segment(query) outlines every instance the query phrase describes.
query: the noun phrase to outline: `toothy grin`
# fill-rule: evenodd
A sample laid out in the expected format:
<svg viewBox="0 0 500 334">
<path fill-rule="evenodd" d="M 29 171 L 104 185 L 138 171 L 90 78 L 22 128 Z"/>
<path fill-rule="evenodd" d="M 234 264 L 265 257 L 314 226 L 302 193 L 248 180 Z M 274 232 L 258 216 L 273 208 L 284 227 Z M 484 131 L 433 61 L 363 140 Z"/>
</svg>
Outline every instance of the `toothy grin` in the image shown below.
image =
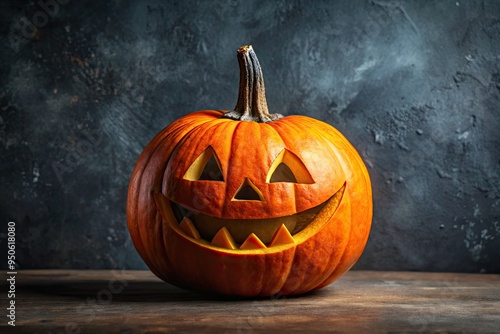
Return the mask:
<svg viewBox="0 0 500 334">
<path fill-rule="evenodd" d="M 154 193 L 155 202 L 163 218 L 167 222 L 175 220 L 166 217 L 175 218 L 180 232 L 202 244 L 234 250 L 264 249 L 289 244 L 296 243 L 295 237 L 302 231 L 306 230 L 324 209 L 333 215 L 340 203 L 345 189 L 345 185 L 326 201 L 317 206 L 302 212 L 287 216 L 267 219 L 228 219 L 212 217 L 199 212 L 190 210 L 169 200 L 160 193 Z"/>
</svg>

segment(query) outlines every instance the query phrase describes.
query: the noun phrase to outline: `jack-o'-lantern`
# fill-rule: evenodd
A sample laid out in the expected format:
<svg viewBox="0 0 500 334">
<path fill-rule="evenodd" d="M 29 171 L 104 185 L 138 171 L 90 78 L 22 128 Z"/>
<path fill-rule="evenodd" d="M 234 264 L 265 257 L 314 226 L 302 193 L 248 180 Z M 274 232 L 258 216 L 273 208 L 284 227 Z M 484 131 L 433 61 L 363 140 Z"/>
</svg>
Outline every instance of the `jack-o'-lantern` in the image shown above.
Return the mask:
<svg viewBox="0 0 500 334">
<path fill-rule="evenodd" d="M 372 219 L 372 195 L 368 172 L 358 153 L 340 132 L 326 123 L 304 116 L 284 116 L 268 112 L 261 68 L 252 48 L 246 45 L 238 50 L 240 69 L 240 84 L 238 101 L 234 111 L 204 110 L 189 114 L 173 122 L 152 139 L 138 159 L 130 182 L 127 206 L 128 227 L 135 247 L 150 269 L 161 279 L 181 287 L 239 296 L 267 296 L 275 294 L 299 294 L 328 285 L 352 267 L 362 253 L 368 237 Z"/>
</svg>

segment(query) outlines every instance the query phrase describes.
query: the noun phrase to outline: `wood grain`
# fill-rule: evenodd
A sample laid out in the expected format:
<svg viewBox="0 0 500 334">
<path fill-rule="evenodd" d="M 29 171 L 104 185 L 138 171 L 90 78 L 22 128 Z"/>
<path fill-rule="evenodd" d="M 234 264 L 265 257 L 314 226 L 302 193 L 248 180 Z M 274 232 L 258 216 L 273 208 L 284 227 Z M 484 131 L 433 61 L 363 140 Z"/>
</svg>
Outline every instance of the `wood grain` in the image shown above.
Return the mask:
<svg viewBox="0 0 500 334">
<path fill-rule="evenodd" d="M 324 289 L 298 297 L 277 297 L 261 299 L 239 299 L 203 294 L 182 290 L 161 281 L 148 271 L 87 271 L 65 270 L 31 270 L 19 272 L 17 276 L 16 307 L 17 325 L 15 329 L 9 328 L 5 319 L 0 325 L 0 332 L 31 333 L 162 333 L 166 332 L 185 333 L 297 333 L 301 332 L 364 333 L 500 333 L 500 275 L 436 273 L 385 272 L 351 271 L 337 282 Z M 2 305 L 6 305 L 6 294 L 2 293 Z"/>
</svg>

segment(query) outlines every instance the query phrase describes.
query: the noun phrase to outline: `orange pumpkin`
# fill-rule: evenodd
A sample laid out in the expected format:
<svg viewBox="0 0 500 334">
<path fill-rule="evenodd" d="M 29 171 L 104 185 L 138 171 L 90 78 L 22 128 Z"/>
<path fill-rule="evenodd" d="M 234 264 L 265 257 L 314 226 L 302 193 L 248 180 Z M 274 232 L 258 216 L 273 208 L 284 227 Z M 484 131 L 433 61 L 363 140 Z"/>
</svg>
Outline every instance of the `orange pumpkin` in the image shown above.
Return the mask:
<svg viewBox="0 0 500 334">
<path fill-rule="evenodd" d="M 326 123 L 304 116 L 284 116 L 268 112 L 261 69 L 251 45 L 238 49 L 241 78 L 238 101 L 234 111 L 206 110 L 191 113 L 173 122 L 153 138 L 139 158 L 131 178 L 127 206 L 128 226 L 134 245 L 148 266 L 158 277 L 177 286 L 231 295 L 250 296 L 269 296 L 275 294 L 299 294 L 328 285 L 350 269 L 362 253 L 368 237 L 372 219 L 372 195 L 368 172 L 358 153 L 340 132 Z"/>
</svg>

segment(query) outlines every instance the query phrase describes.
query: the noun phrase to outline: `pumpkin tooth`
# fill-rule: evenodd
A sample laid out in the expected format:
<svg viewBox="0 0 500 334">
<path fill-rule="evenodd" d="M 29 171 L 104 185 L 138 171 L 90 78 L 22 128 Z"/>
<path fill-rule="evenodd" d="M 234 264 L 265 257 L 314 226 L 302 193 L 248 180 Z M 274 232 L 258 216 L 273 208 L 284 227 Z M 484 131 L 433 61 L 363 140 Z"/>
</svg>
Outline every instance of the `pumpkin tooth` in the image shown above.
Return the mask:
<svg viewBox="0 0 500 334">
<path fill-rule="evenodd" d="M 258 238 L 258 236 L 253 233 L 251 233 L 240 247 L 240 249 L 245 250 L 256 249 L 260 249 L 267 248 L 263 242 Z"/>
<path fill-rule="evenodd" d="M 184 217 L 179 225 L 179 229 L 180 227 L 188 236 L 193 238 L 197 240 L 202 238 L 196 228 L 192 222 L 188 217 Z"/>
<path fill-rule="evenodd" d="M 237 249 L 237 246 L 233 238 L 230 233 L 226 227 L 222 227 L 216 234 L 212 240 L 211 245 L 228 249 Z"/>
<path fill-rule="evenodd" d="M 294 239 L 287 228 L 284 224 L 282 224 L 275 233 L 270 242 L 269 247 L 283 245 L 292 243 L 296 243 Z"/>
</svg>

